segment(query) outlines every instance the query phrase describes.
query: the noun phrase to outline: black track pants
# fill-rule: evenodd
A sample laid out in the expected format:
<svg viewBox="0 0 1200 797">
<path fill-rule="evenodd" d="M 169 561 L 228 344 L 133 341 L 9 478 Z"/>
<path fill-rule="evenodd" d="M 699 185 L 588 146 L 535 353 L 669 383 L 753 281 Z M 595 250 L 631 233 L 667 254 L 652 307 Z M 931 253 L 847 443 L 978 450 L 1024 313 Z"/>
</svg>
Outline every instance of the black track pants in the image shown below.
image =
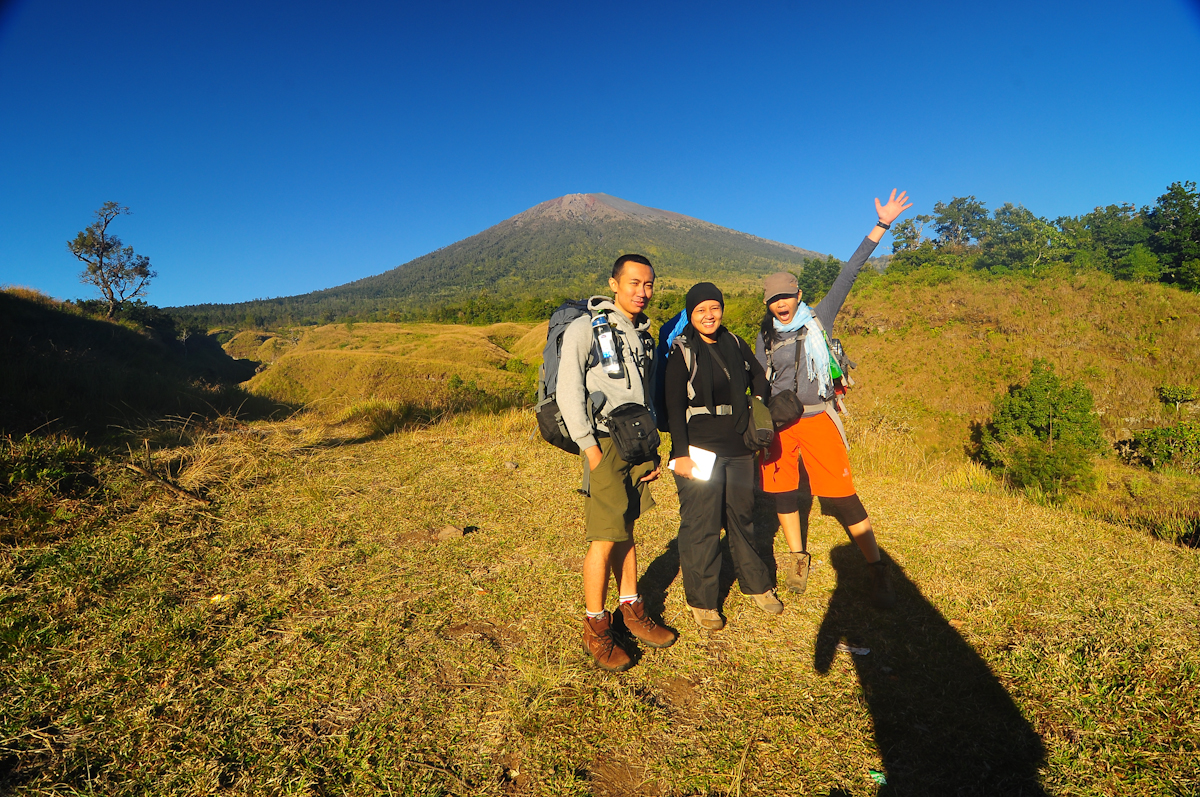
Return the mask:
<svg viewBox="0 0 1200 797">
<path fill-rule="evenodd" d="M 760 594 L 775 588 L 775 574 L 755 547 L 753 525 L 755 462 L 753 455 L 735 458 L 717 457 L 710 480 L 704 481 L 675 478 L 679 497 L 681 524 L 678 537 L 679 555 L 687 604 L 696 608 L 719 609 L 721 554 L 719 543 L 722 524 L 726 530 L 729 547 L 741 591 L 746 594 Z"/>
</svg>

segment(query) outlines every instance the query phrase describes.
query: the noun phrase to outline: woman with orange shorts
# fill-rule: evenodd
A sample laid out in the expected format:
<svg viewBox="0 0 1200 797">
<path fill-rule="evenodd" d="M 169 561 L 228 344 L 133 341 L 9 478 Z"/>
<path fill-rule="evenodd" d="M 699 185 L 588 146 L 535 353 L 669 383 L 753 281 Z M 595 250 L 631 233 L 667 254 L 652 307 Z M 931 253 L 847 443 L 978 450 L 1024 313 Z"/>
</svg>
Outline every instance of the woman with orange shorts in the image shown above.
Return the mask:
<svg viewBox="0 0 1200 797">
<path fill-rule="evenodd" d="M 763 490 L 774 497 L 778 518 L 789 548 L 786 582 L 791 591 L 802 592 L 806 588 L 811 557 L 807 550 L 808 519 L 814 496 L 819 497 L 823 512 L 838 519 L 871 567 L 876 604 L 886 608 L 895 603 L 886 562 L 882 560 L 869 516 L 857 494 L 851 475 L 845 438 L 834 404 L 836 397 L 826 330 L 830 330 L 860 270 L 891 223 L 908 207 L 906 192 L 893 191 L 886 205 L 874 200 L 879 221 L 841 269 L 830 290 L 813 309 L 802 303 L 798 283 L 794 275 L 784 272 L 769 275 L 764 282 L 764 304 L 768 305 L 754 350 L 771 383 L 772 407 L 780 400 L 780 394 L 790 390 L 797 400 L 791 403 L 798 418 L 777 431 L 775 440 L 759 461 Z"/>
</svg>

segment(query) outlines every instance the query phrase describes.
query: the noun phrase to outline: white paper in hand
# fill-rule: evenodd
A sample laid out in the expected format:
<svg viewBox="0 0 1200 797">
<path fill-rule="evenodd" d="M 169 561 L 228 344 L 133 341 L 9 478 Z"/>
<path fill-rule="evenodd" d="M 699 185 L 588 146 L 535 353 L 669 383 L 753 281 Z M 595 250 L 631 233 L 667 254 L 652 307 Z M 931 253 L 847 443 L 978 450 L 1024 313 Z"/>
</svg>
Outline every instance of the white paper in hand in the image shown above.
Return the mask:
<svg viewBox="0 0 1200 797">
<path fill-rule="evenodd" d="M 689 456 L 694 464 L 692 478 L 699 480 L 709 480 L 716 458 L 716 453 L 693 446 L 689 446 Z M 674 472 L 676 460 L 672 458 L 667 465 Z"/>
</svg>

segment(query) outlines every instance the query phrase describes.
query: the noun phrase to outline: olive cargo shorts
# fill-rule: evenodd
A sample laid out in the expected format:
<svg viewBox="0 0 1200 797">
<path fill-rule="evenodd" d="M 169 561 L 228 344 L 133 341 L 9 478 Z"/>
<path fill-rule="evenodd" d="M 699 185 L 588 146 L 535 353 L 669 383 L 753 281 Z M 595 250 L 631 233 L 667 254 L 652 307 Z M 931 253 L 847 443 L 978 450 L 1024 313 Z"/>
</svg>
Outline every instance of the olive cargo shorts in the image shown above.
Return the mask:
<svg viewBox="0 0 1200 797">
<path fill-rule="evenodd" d="M 602 460 L 590 474 L 590 495 L 585 501 L 586 541 L 626 542 L 631 538 L 626 526 L 655 505 L 648 483 L 641 483 L 640 479 L 652 472 L 657 465 L 653 460 L 633 466 L 622 459 L 610 437 L 598 437 L 597 441 L 602 453 Z"/>
</svg>

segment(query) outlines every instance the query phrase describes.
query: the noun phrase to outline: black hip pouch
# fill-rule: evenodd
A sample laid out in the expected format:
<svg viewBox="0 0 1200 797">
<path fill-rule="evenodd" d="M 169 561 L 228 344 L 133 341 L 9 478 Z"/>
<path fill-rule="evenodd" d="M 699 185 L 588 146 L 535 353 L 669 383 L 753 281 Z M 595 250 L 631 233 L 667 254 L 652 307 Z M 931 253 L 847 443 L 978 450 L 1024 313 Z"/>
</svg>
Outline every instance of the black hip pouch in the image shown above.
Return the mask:
<svg viewBox="0 0 1200 797">
<path fill-rule="evenodd" d="M 797 420 L 803 415 L 804 406 L 794 391 L 784 390 L 771 396 L 768 405 L 771 417 L 776 430 L 784 428 Z"/>
<path fill-rule="evenodd" d="M 643 404 L 627 403 L 616 408 L 608 414 L 606 420 L 610 436 L 622 459 L 631 464 L 639 464 L 657 458 L 661 439 L 653 418 L 649 411 Z"/>
</svg>

